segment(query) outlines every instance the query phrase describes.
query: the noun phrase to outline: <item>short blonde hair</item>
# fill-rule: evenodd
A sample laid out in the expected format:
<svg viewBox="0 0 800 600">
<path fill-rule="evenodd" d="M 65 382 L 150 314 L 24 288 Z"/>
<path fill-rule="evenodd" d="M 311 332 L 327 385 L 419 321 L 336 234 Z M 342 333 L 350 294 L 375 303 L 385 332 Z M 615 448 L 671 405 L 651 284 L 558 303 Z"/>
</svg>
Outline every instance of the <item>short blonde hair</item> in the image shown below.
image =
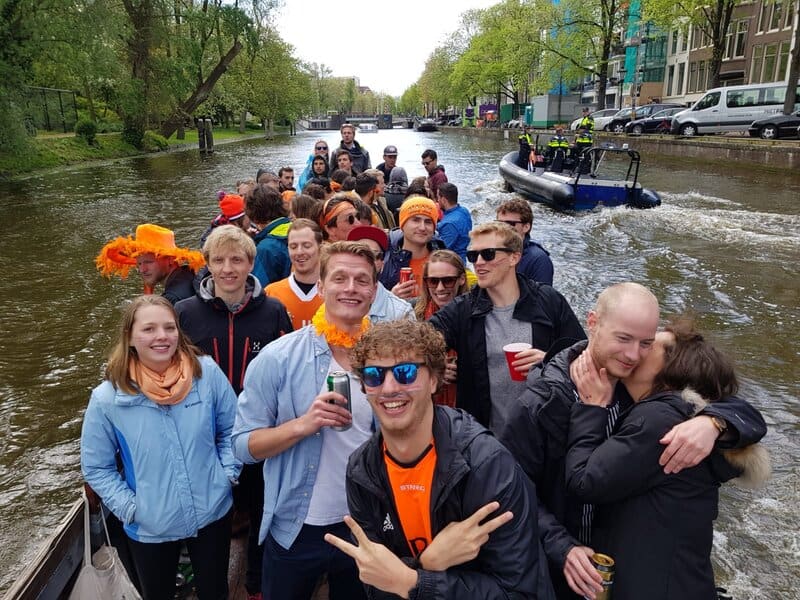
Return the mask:
<svg viewBox="0 0 800 600">
<path fill-rule="evenodd" d="M 521 253 L 523 249 L 523 242 L 522 238 L 514 228 L 505 223 L 495 221 L 491 221 L 479 225 L 472 229 L 469 234 L 471 240 L 474 240 L 475 236 L 494 234 L 498 235 L 502 240 L 504 246 L 513 252 L 517 252 Z"/>
<path fill-rule="evenodd" d="M 220 252 L 224 249 L 233 249 L 243 252 L 247 257 L 250 262 L 254 261 L 256 254 L 256 246 L 252 238 L 240 228 L 233 225 L 223 225 L 213 229 L 206 240 L 203 246 L 203 255 L 207 264 L 212 253 Z"/>
</svg>

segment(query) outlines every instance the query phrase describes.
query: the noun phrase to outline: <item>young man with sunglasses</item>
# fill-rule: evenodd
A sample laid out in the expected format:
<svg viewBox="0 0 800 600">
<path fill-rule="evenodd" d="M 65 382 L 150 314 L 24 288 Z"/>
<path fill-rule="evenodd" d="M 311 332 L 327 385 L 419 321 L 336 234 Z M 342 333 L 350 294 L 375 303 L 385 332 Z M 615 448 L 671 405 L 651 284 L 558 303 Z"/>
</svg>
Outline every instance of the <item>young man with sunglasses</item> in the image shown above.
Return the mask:
<svg viewBox="0 0 800 600">
<path fill-rule="evenodd" d="M 502 429 L 511 405 L 524 388 L 524 382 L 512 380 L 503 347 L 509 343 L 520 342 L 530 343 L 532 348 L 516 354 L 511 366 L 523 376 L 554 347 L 563 348 L 587 337 L 566 299 L 549 285 L 540 284 L 516 273 L 516 268 L 522 253 L 522 237 L 506 223 L 490 222 L 478 226 L 470 232 L 471 243 L 466 257 L 474 264 L 478 284 L 469 293 L 459 296 L 432 316 L 430 322 L 444 334 L 448 348 L 455 350 L 459 356 L 456 406 L 467 410 L 483 425 L 496 432 Z"/>
<path fill-rule="evenodd" d="M 448 181 L 444 166 L 438 164 L 438 156 L 435 150 L 427 149 L 421 154 L 421 162 L 428 174 L 428 182 L 432 197 L 437 199 L 439 185 Z"/>
<path fill-rule="evenodd" d="M 264 459 L 264 511 L 260 534 L 264 549 L 262 593 L 268 599 L 310 600 L 319 577 L 327 573 L 331 600 L 366 599 L 354 561 L 346 555 L 331 549 L 322 537 L 328 532 L 341 536 L 350 533 L 343 520 L 348 511 L 345 490 L 345 473 L 348 456 L 373 434 L 373 412 L 351 370 L 350 349 L 369 326 L 368 313 L 376 293 L 377 271 L 373 252 L 362 243 L 336 242 L 323 247 L 318 287 L 324 303 L 312 319 L 313 323 L 281 338 L 261 350 L 246 372 L 243 389 L 239 397 L 232 440 L 237 458 L 248 464 Z M 350 388 L 349 399 L 329 388 L 328 375 L 344 371 Z"/>
<path fill-rule="evenodd" d="M 485 599 L 520 598 L 550 599 L 554 597 L 537 535 L 535 490 L 509 453 L 467 413 L 433 405 L 431 397 L 441 381 L 445 367 L 445 346 L 441 336 L 426 322 L 379 323 L 361 337 L 351 355 L 352 364 L 380 426 L 380 431 L 351 455 L 347 470 L 346 488 L 350 516 L 345 518 L 357 544 L 348 542 L 349 536 L 326 535 L 324 539 L 355 559 L 370 597 L 451 598 L 468 591 L 468 597 Z"/>
<path fill-rule="evenodd" d="M 532 228 L 533 214 L 528 202 L 519 198 L 502 203 L 496 211 L 496 220 L 507 224 L 514 228 L 523 238 L 523 249 L 521 258 L 517 266 L 517 272 L 533 280 L 550 285 L 553 283 L 554 268 L 548 252 L 539 244 L 531 239 L 530 234 Z"/>
</svg>

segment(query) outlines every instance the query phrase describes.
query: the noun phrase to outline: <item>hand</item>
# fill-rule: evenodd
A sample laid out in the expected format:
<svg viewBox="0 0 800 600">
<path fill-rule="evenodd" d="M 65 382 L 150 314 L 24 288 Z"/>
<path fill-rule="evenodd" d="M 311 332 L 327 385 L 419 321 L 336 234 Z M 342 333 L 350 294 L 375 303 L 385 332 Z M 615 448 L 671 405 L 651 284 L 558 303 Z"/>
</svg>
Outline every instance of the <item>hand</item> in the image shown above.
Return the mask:
<svg viewBox="0 0 800 600">
<path fill-rule="evenodd" d="M 420 564 L 425 570 L 444 571 L 451 567 L 465 563 L 475 558 L 484 544 L 489 540 L 489 534 L 513 519 L 513 512 L 507 511 L 481 524 L 490 514 L 498 510 L 500 506 L 499 502 L 493 501 L 480 508 L 472 515 L 463 521 L 450 523 L 439 532 L 420 556 Z"/>
<path fill-rule="evenodd" d="M 358 547 L 329 533 L 324 536 L 325 541 L 331 544 L 355 560 L 359 571 L 360 580 L 364 583 L 386 592 L 395 594 L 403 598 L 409 598 L 409 591 L 417 585 L 417 572 L 406 565 L 399 558 L 383 545 L 369 540 L 361 527 L 349 516 L 345 516 L 344 520 L 356 539 Z"/>
<path fill-rule="evenodd" d="M 524 350 L 515 354 L 515 359 L 512 363 L 512 367 L 520 373 L 527 376 L 528 373 L 534 365 L 542 361 L 546 354 L 544 351 L 534 348 Z"/>
<path fill-rule="evenodd" d="M 659 442 L 667 446 L 660 457 L 659 464 L 664 467 L 665 474 L 677 473 L 684 469 L 698 464 L 710 454 L 720 433 L 709 416 L 701 415 L 674 426 Z"/>
<path fill-rule="evenodd" d="M 444 382 L 449 384 L 457 381 L 457 356 L 446 356 L 446 362 L 445 369 L 443 377 L 444 378 Z"/>
<path fill-rule="evenodd" d="M 402 299 L 410 299 L 418 296 L 416 281 L 415 282 L 412 278 L 404 283 L 398 283 L 391 289 L 391 293 Z"/>
<path fill-rule="evenodd" d="M 352 415 L 344 406 L 347 401 L 345 397 L 335 392 L 324 392 L 316 397 L 310 406 L 306 414 L 299 418 L 302 424 L 304 436 L 314 435 L 323 427 L 345 426 L 350 423 L 352 419 Z"/>
<path fill-rule="evenodd" d="M 584 350 L 570 365 L 570 377 L 575 385 L 582 403 L 597 406 L 606 407 L 612 402 L 614 386 L 609 379 L 606 369 L 602 367 L 598 370 L 589 352 Z"/>
<path fill-rule="evenodd" d="M 591 548 L 584 546 L 574 546 L 567 554 L 563 570 L 566 579 L 568 584 L 573 591 L 580 596 L 585 596 L 591 600 L 595 599 L 597 593 L 603 592 L 602 578 L 589 559 L 595 553 Z"/>
</svg>

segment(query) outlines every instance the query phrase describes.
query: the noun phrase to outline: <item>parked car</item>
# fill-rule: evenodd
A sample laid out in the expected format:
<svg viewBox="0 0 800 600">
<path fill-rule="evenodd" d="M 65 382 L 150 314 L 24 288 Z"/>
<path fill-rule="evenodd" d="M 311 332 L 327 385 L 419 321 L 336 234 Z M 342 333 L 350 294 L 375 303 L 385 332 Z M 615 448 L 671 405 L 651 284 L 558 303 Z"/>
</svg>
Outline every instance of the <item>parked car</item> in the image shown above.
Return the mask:
<svg viewBox="0 0 800 600">
<path fill-rule="evenodd" d="M 756 120 L 751 124 L 748 131 L 751 137 L 759 137 L 763 139 L 777 139 L 783 137 L 800 137 L 797 132 L 800 125 L 800 109 L 789 115 L 777 114 Z"/>
<path fill-rule="evenodd" d="M 634 118 L 633 111 L 635 110 L 635 118 L 638 119 L 644 118 L 662 110 L 670 108 L 678 108 L 685 109 L 682 105 L 670 103 L 651 103 L 635 107 L 635 109 L 630 108 L 623 109 L 613 116 L 607 127 L 608 131 L 616 133 L 625 133 L 625 126 Z"/>
<path fill-rule="evenodd" d="M 603 130 L 608 121 L 607 119 L 614 115 L 619 111 L 615 108 L 609 108 L 596 111 L 591 114 L 595 122 L 594 127 L 595 131 Z M 581 116 L 571 122 L 570 126 L 570 130 L 575 131 L 583 116 Z"/>
<path fill-rule="evenodd" d="M 683 107 L 674 107 L 657 112 L 648 117 L 638 119 L 631 121 L 625 125 L 625 133 L 638 135 L 648 133 L 669 133 L 671 126 L 672 116 L 683 110 Z"/>
<path fill-rule="evenodd" d="M 720 133 L 732 131 L 746 131 L 754 120 L 758 120 L 782 113 L 787 84 L 782 82 L 721 87 L 709 90 L 690 108 L 674 116 L 672 124 L 672 133 L 688 136 L 710 133 Z M 796 103 L 794 109 L 799 110 L 800 106 Z M 800 94 L 800 83 L 796 88 Z"/>
</svg>

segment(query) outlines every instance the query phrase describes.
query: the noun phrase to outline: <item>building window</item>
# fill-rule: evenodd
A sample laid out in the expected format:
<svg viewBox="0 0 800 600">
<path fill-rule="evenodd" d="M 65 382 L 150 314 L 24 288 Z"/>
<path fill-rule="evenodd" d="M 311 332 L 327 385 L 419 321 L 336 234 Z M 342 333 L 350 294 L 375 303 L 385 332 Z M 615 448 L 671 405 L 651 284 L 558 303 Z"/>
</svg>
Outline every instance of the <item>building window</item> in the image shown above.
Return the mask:
<svg viewBox="0 0 800 600">
<path fill-rule="evenodd" d="M 778 44 L 776 43 L 765 45 L 764 54 L 763 68 L 760 81 L 763 82 L 770 82 L 775 81 L 774 76 L 777 60 Z"/>
<path fill-rule="evenodd" d="M 678 45 L 679 30 L 676 29 L 672 31 L 671 38 L 671 54 L 674 55 L 677 53 Z"/>
<path fill-rule="evenodd" d="M 697 86 L 696 91 L 705 91 L 706 87 L 706 61 L 700 61 L 698 65 L 698 69 Z"/>
<path fill-rule="evenodd" d="M 752 51 L 750 75 L 750 83 L 761 83 L 761 75 L 763 64 L 763 45 L 754 45 Z"/>
<path fill-rule="evenodd" d="M 782 26 L 782 22 L 781 18 L 782 14 L 782 8 L 783 2 L 776 0 L 772 5 L 772 11 L 769 28 L 771 30 L 777 30 Z"/>
<path fill-rule="evenodd" d="M 788 73 L 787 67 L 788 67 L 790 47 L 790 41 L 787 40 L 780 43 L 778 66 L 777 71 L 773 80 L 778 81 L 783 80 Z"/>
<path fill-rule="evenodd" d="M 688 91 L 691 92 L 697 91 L 697 63 L 692 61 L 689 65 Z"/>
<path fill-rule="evenodd" d="M 668 68 L 668 78 L 666 94 L 668 96 L 672 96 L 673 90 L 674 79 L 675 71 L 675 65 L 670 65 Z"/>
<path fill-rule="evenodd" d="M 686 63 L 680 63 L 678 66 L 678 80 L 676 90 L 676 95 L 683 95 L 685 70 Z"/>
<path fill-rule="evenodd" d="M 730 23 L 726 37 L 723 59 L 727 60 L 735 58 L 743 58 L 745 51 L 745 45 L 747 37 L 748 25 L 748 20 L 740 20 Z"/>
<path fill-rule="evenodd" d="M 681 33 L 681 52 L 686 52 L 688 48 L 689 36 L 689 28 L 684 28 Z"/>
<path fill-rule="evenodd" d="M 787 26 L 785 18 L 792 12 L 791 8 L 788 10 L 784 10 L 784 4 L 783 0 L 776 0 L 772 1 L 766 0 L 762 0 L 762 5 L 759 16 L 757 32 L 773 31 Z M 788 26 L 792 26 L 790 20 Z"/>
<path fill-rule="evenodd" d="M 784 28 L 790 28 L 793 26 L 794 14 L 794 2 L 789 1 L 787 5 L 785 12 L 784 10 L 786 16 L 784 24 Z"/>
</svg>

